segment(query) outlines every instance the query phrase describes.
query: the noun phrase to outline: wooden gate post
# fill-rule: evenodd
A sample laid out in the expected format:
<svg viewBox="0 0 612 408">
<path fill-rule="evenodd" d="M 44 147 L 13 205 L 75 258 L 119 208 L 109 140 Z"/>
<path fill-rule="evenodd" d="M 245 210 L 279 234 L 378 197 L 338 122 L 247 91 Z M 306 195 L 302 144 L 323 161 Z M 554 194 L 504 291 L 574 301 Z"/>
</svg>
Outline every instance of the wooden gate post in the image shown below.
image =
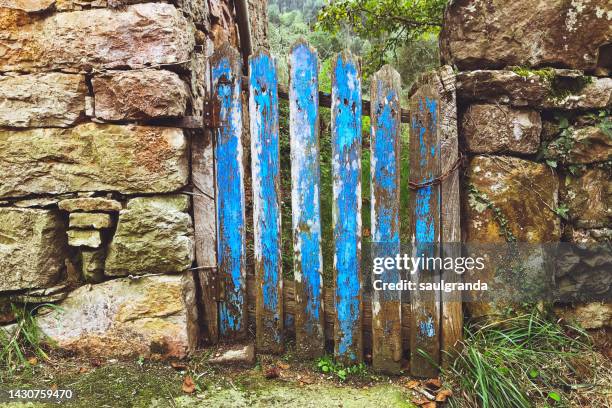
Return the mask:
<svg viewBox="0 0 612 408">
<path fill-rule="evenodd" d="M 438 70 L 424 75 L 413 88 L 410 101 L 411 113 L 410 161 L 411 165 L 410 183 L 413 190 L 410 199 L 412 216 L 411 228 L 414 256 L 435 257 L 460 257 L 459 192 L 459 160 L 457 138 L 456 103 L 454 76 L 451 67 L 443 67 Z M 437 365 L 448 360 L 444 355 L 452 350 L 461 338 L 462 324 L 461 298 L 458 293 L 446 294 L 442 291 L 427 292 L 417 291 L 411 292 L 411 373 L 416 376 L 429 377 L 437 375 Z M 456 282 L 461 278 L 453 270 L 418 271 L 412 279 L 416 284 L 440 282 L 441 275 L 445 282 Z"/>
</svg>

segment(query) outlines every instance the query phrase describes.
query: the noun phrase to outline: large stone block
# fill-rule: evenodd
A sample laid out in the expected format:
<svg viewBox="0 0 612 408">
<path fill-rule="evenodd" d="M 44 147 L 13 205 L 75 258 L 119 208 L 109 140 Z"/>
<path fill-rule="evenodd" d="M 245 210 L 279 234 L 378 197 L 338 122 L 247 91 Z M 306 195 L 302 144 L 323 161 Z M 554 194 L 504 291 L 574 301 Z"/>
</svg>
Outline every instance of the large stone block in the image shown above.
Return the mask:
<svg viewBox="0 0 612 408">
<path fill-rule="evenodd" d="M 604 64 L 611 63 L 600 53 L 611 52 L 603 48 L 612 38 L 612 8 L 607 0 L 524 0 L 518 1 L 496 0 L 457 0 L 451 2 L 446 11 L 440 41 L 442 58 L 445 63 L 454 64 L 463 70 L 486 68 L 502 68 L 508 66 L 553 66 L 589 70 L 595 69 L 598 65 L 598 60 L 605 60 Z"/>
<path fill-rule="evenodd" d="M 599 126 L 591 126 L 577 129 L 571 127 L 564 129 L 562 136 L 552 141 L 547 145 L 546 152 L 546 158 L 557 160 L 570 164 L 587 164 L 607 161 L 612 160 L 612 137 L 608 136 Z"/>
<path fill-rule="evenodd" d="M 553 211 L 557 207 L 558 183 L 557 176 L 548 166 L 513 157 L 497 156 L 475 156 L 468 166 L 465 183 L 466 189 L 463 195 L 462 225 L 464 229 L 466 241 L 471 244 L 470 256 L 486 258 L 484 270 L 473 270 L 466 273 L 466 280 L 471 281 L 481 280 L 488 283 L 490 297 L 484 301 L 467 302 L 467 306 L 472 316 L 497 315 L 507 307 L 521 302 L 521 297 L 538 289 L 532 282 L 545 282 L 548 277 L 544 252 L 535 246 L 510 246 L 505 242 L 532 243 L 557 242 L 561 236 L 560 217 Z M 471 293 L 478 299 L 479 293 Z"/>
<path fill-rule="evenodd" d="M 585 329 L 597 329 L 609 327 L 612 327 L 612 303 L 604 303 L 592 302 L 594 303 L 589 303 L 563 307 L 561 306 L 555 308 L 555 312 L 559 317 L 564 319 L 570 323 L 578 324 Z"/>
<path fill-rule="evenodd" d="M 191 218 L 188 213 L 190 200 L 188 196 L 182 195 L 172 195 L 168 196 L 141 197 L 130 200 L 127 205 L 126 209 L 120 212 L 117 230 L 109 247 L 104 274 L 111 276 L 117 276 L 138 275 L 150 273 L 176 273 L 185 271 L 191 267 L 194 257 L 193 226 Z"/>
<path fill-rule="evenodd" d="M 5 8 L 19 10 L 24 11 L 30 13 L 37 13 L 46 11 L 50 9 L 56 2 L 56 0 L 0 0 L 0 8 Z"/>
<path fill-rule="evenodd" d="M 189 60 L 195 44 L 193 25 L 172 4 L 158 3 L 145 3 L 114 10 L 108 9 L 97 9 L 53 14 L 49 17 L 33 16 L 22 11 L 11 9 L 0 9 L 0 25 L 4 28 L 0 34 L 0 71 L 18 71 L 29 72 L 47 70 L 60 70 L 68 72 L 90 71 L 96 68 L 141 68 L 149 65 L 178 63 Z"/>
<path fill-rule="evenodd" d="M 128 278 L 111 280 L 100 284 L 83 286 L 71 293 L 64 301 L 59 304 L 60 308 L 37 318 L 38 323 L 44 333 L 53 339 L 60 348 L 90 356 L 107 357 L 127 357 L 142 356 L 148 358 L 182 358 L 195 349 L 198 339 L 197 312 L 195 298 L 195 286 L 191 272 L 181 275 L 144 277 L 134 280 Z"/>
<path fill-rule="evenodd" d="M 169 117 L 180 117 L 185 115 L 188 99 L 188 90 L 186 85 L 176 73 L 163 70 L 147 69 L 149 70 L 123 71 L 109 73 L 94 77 L 92 81 L 94 96 L 95 116 L 105 120 L 138 120 Z"/>
<path fill-rule="evenodd" d="M 554 172 L 546 165 L 512 157 L 496 156 L 477 156 L 472 159 L 468 168 L 466 184 L 475 190 L 464 195 L 464 216 L 467 242 L 504 242 L 510 233 L 519 242 L 537 243 L 558 241 L 561 233 L 559 216 L 553 211 L 557 206 L 559 182 Z M 487 204 L 488 203 L 495 207 L 506 221 L 507 225 L 501 225 L 502 221 Z"/>
<path fill-rule="evenodd" d="M 87 212 L 105 211 L 112 212 L 117 212 L 121 210 L 122 206 L 120 202 L 108 198 L 100 197 L 82 197 L 76 198 L 65 199 L 58 202 L 59 208 L 65 211 L 72 212 L 76 212 L 80 211 Z"/>
<path fill-rule="evenodd" d="M 525 154 L 532 154 L 538 151 L 542 126 L 540 115 L 537 111 L 520 108 L 516 109 L 500 105 L 484 104 L 472 105 L 467 109 L 462 118 L 462 135 L 470 152 L 479 153 L 504 153 L 502 152 Z"/>
<path fill-rule="evenodd" d="M 66 256 L 66 236 L 64 223 L 57 210 L 29 209 L 2 207 L 0 211 L 0 292 L 36 288 L 43 288 L 53 285 L 61 275 L 64 268 L 64 260 Z"/>
<path fill-rule="evenodd" d="M 88 123 L 69 129 L 35 129 L 19 131 L 0 130 L 0 185 L 0 197 L 17 197 L 33 194 L 51 193 L 56 194 L 83 191 L 118 191 L 126 193 L 146 193 L 169 192 L 179 189 L 186 184 L 188 177 L 187 144 L 182 129 L 138 126 L 123 126 Z"/>
<path fill-rule="evenodd" d="M 591 228 L 608 227 L 612 226 L 612 176 L 609 170 L 596 168 L 589 169 L 577 176 L 568 175 L 565 179 L 561 197 L 562 201 L 569 209 L 569 216 L 571 221 L 577 226 L 581 228 Z"/>
<path fill-rule="evenodd" d="M 507 104 L 515 106 L 528 106 L 536 108 L 559 109 L 602 109 L 612 106 L 612 78 L 599 78 L 585 77 L 576 71 L 558 70 L 522 71 L 515 72 L 508 70 L 476 70 L 478 71 L 460 72 L 457 76 L 457 95 L 459 100 L 466 101 L 474 101 L 497 104 Z"/>
<path fill-rule="evenodd" d="M 85 112 L 85 99 L 88 93 L 84 76 L 58 73 L 49 73 L 47 74 L 38 74 L 0 77 L 0 127 L 67 127 L 73 125 Z"/>
</svg>

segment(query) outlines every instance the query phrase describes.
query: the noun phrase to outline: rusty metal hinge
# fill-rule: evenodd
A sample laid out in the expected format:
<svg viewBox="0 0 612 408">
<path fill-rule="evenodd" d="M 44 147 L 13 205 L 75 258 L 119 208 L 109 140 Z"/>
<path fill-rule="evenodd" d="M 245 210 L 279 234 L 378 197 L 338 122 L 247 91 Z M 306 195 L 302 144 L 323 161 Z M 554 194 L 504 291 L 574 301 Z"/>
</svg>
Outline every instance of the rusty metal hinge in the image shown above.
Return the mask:
<svg viewBox="0 0 612 408">
<path fill-rule="evenodd" d="M 221 301 L 225 300 L 225 289 L 224 280 L 220 277 L 218 272 L 218 268 L 210 268 L 210 273 L 208 282 L 211 294 L 214 301 Z"/>
<path fill-rule="evenodd" d="M 220 104 L 217 98 L 205 99 L 203 105 L 203 123 L 205 128 L 217 128 L 221 127 L 220 112 Z"/>
</svg>

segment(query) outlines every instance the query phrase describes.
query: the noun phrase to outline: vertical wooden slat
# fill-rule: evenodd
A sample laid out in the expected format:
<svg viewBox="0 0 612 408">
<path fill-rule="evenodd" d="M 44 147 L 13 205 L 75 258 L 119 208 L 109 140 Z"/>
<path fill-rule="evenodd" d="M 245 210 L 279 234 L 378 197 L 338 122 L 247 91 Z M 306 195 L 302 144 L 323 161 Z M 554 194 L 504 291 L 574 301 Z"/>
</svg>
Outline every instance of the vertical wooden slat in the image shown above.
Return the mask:
<svg viewBox="0 0 612 408">
<path fill-rule="evenodd" d="M 319 121 L 318 96 L 318 54 L 305 41 L 298 41 L 291 49 L 289 58 L 290 68 L 290 82 L 289 93 L 292 191 L 292 217 L 294 252 L 295 298 L 295 323 L 297 351 L 303 357 L 314 358 L 324 354 L 325 339 L 324 326 L 322 262 L 320 212 Z"/>
<path fill-rule="evenodd" d="M 458 138 L 455 75 L 451 66 L 443 66 L 431 77 L 440 95 L 440 117 L 441 173 L 446 174 L 452 171 L 441 183 L 441 230 L 442 256 L 454 258 L 461 256 L 460 200 L 459 195 L 459 170 L 453 170 L 459 157 L 458 144 Z M 463 327 L 462 299 L 461 292 L 456 291 L 449 293 L 441 292 L 442 302 L 442 311 L 441 332 L 442 366 L 447 367 L 452 360 L 462 339 Z M 451 270 L 443 270 L 442 278 L 446 283 L 461 282 L 461 276 Z"/>
<path fill-rule="evenodd" d="M 361 254 L 361 146 L 362 142 L 361 131 L 362 124 L 361 119 L 362 108 L 360 71 L 357 59 L 350 52 L 346 51 L 337 55 L 333 63 L 332 74 L 332 145 L 333 203 L 334 261 L 336 318 L 334 323 L 335 353 L 337 360 L 346 363 L 362 362 L 363 356 L 362 331 Z"/>
<path fill-rule="evenodd" d="M 410 99 L 411 122 L 410 149 L 410 161 L 411 167 L 410 182 L 415 183 L 425 183 L 433 180 L 440 175 L 440 148 L 438 127 L 439 121 L 439 100 L 437 90 L 426 84 L 420 86 Z M 420 353 L 424 352 L 438 365 L 440 358 L 440 292 L 412 291 L 411 296 L 411 373 L 416 376 L 429 377 L 437 375 L 437 369 Z M 440 226 L 440 184 L 435 184 L 420 187 L 410 195 L 411 225 L 411 236 L 413 244 L 413 256 L 434 257 L 439 256 Z M 421 283 L 435 283 L 440 281 L 439 271 L 425 271 L 421 269 L 411 277 L 417 285 Z"/>
<path fill-rule="evenodd" d="M 202 307 L 203 321 L 207 327 L 204 332 L 204 342 L 213 344 L 218 342 L 219 335 L 218 326 L 218 303 L 217 294 L 214 290 L 215 286 L 213 282 L 217 275 L 216 244 L 216 231 L 214 173 L 214 158 L 212 138 L 197 134 L 192 140 L 192 178 L 194 189 L 193 203 L 194 219 L 195 250 L 201 294 L 200 300 Z M 202 132 L 210 133 L 208 129 Z"/>
<path fill-rule="evenodd" d="M 213 344 L 218 342 L 219 335 L 218 320 L 218 305 L 213 282 L 217 275 L 216 234 L 215 185 L 214 152 L 213 134 L 211 128 L 194 131 L 194 136 L 191 140 L 191 153 L 192 161 L 191 171 L 194 190 L 193 203 L 196 264 L 198 268 L 195 272 L 199 279 L 201 312 L 202 320 L 205 326 L 202 331 L 204 343 Z M 211 97 L 210 55 L 197 55 L 195 63 L 200 68 L 199 73 L 202 77 L 204 97 Z M 200 106 L 195 111 L 201 110 Z"/>
<path fill-rule="evenodd" d="M 242 162 L 243 148 L 241 143 L 242 121 L 241 89 L 242 67 L 239 53 L 226 43 L 221 46 L 213 55 L 211 59 L 212 95 L 219 100 L 221 127 L 215 131 L 216 140 L 215 151 L 215 169 L 217 220 L 217 260 L 219 277 L 224 283 L 224 301 L 219 304 L 219 328 L 220 336 L 227 339 L 242 338 L 246 333 L 247 321 L 245 251 L 245 212 L 244 171 Z"/>
<path fill-rule="evenodd" d="M 250 117 L 254 231 L 254 243 L 255 273 L 257 285 L 256 306 L 256 333 L 257 349 L 264 352 L 281 353 L 284 348 L 282 335 L 284 323 L 282 292 L 281 224 L 279 142 L 279 125 L 276 63 L 267 51 L 259 51 L 249 58 L 249 113 Z"/>
<path fill-rule="evenodd" d="M 371 213 L 372 257 L 395 257 L 400 251 L 400 226 L 399 222 L 400 192 L 399 186 L 400 176 L 400 98 L 401 82 L 400 75 L 390 66 L 386 65 L 372 77 L 370 93 L 371 103 L 371 195 L 372 209 Z M 391 374 L 399 374 L 401 367 L 402 349 L 401 326 L 401 292 L 388 290 L 382 291 L 374 290 L 372 294 L 372 361 L 374 369 Z M 372 275 L 372 281 L 379 279 L 384 282 L 394 283 L 400 281 L 399 270 L 389 270 L 380 275 Z"/>
</svg>

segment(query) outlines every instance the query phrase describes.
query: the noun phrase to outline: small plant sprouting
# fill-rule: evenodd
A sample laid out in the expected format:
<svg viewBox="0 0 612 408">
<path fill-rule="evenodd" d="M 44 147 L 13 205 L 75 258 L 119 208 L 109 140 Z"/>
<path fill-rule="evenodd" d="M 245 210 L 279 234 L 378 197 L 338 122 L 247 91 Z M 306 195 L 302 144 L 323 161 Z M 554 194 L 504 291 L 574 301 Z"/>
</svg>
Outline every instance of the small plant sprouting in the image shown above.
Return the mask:
<svg viewBox="0 0 612 408">
<path fill-rule="evenodd" d="M 500 209 L 489 199 L 487 195 L 476 188 L 473 184 L 469 184 L 468 186 L 469 204 L 479 212 L 489 209 L 493 212 L 493 217 L 499 226 L 500 228 L 500 234 L 505 238 L 506 242 L 516 242 L 517 240 L 515 236 L 509 227 L 509 221 Z"/>
<path fill-rule="evenodd" d="M 317 360 L 317 369 L 321 372 L 325 374 L 329 374 L 334 375 L 341 381 L 346 381 L 348 377 L 355 376 L 365 376 L 367 373 L 367 368 L 365 364 L 361 363 L 349 366 L 334 362 L 333 358 L 327 355 L 322 357 Z"/>
<path fill-rule="evenodd" d="M 554 209 L 554 212 L 560 217 L 565 220 L 568 220 L 569 218 L 569 209 L 566 204 L 562 204 Z"/>
</svg>

